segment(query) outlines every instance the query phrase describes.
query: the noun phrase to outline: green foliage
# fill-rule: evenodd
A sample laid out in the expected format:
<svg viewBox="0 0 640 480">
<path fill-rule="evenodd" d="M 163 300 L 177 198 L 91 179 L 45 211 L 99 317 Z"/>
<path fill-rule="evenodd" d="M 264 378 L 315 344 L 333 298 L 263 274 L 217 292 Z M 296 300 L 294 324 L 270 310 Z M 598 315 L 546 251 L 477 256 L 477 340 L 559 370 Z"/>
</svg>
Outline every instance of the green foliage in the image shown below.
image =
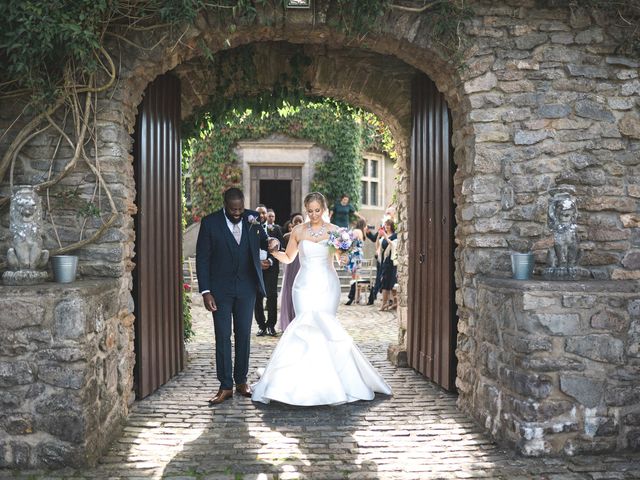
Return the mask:
<svg viewBox="0 0 640 480">
<path fill-rule="evenodd" d="M 61 190 L 56 193 L 51 195 L 55 207 L 62 209 L 71 209 L 75 210 L 78 217 L 90 218 L 89 217 L 99 218 L 102 212 L 98 206 L 92 201 L 90 201 L 83 197 L 80 188 L 80 184 L 78 186 Z"/>
<path fill-rule="evenodd" d="M 126 35 L 126 31 L 143 29 L 150 32 L 155 26 L 166 25 L 171 29 L 175 26 L 193 23 L 200 12 L 204 10 L 217 14 L 220 23 L 233 32 L 238 24 L 249 25 L 259 22 L 269 25 L 286 17 L 285 0 L 219 0 L 213 3 L 202 0 L 6 0 L 0 3 L 0 96 L 17 92 L 31 92 L 33 104 L 50 105 L 61 93 L 64 87 L 84 84 L 88 75 L 103 67 L 104 55 L 100 51 L 105 42 L 105 35 L 116 33 Z M 393 6 L 391 0 L 335 0 L 329 3 L 328 23 L 350 35 L 365 35 L 368 31 L 377 31 L 381 19 Z M 437 2 L 427 12 L 432 19 L 434 35 L 446 39 L 453 36 L 457 39 L 457 26 L 468 10 L 464 7 L 458 7 L 455 0 Z M 292 62 L 293 71 L 283 76 L 276 87 L 279 96 L 301 97 L 295 90 L 301 85 L 295 74 L 296 63 Z M 200 48 L 207 56 L 207 48 L 201 44 Z M 263 105 L 271 97 L 263 97 Z"/>
<path fill-rule="evenodd" d="M 346 34 L 364 34 L 370 31 L 376 31 L 380 20 L 388 10 L 392 2 L 389 0 L 337 0 L 334 2 L 335 14 L 335 23 L 337 27 L 342 29 Z"/>
<path fill-rule="evenodd" d="M 184 340 L 187 341 L 191 339 L 194 335 L 192 320 L 191 305 L 192 301 L 191 294 L 191 285 L 185 283 L 183 284 L 182 301 L 183 323 Z"/>
<path fill-rule="evenodd" d="M 215 121 L 206 117 L 201 117 L 201 132 L 184 142 L 183 158 L 189 158 L 192 175 L 192 214 L 195 220 L 221 207 L 223 191 L 232 186 L 241 187 L 242 175 L 233 149 L 239 140 L 263 138 L 273 133 L 281 133 L 292 137 L 310 140 L 329 150 L 332 156 L 317 165 L 311 189 L 322 192 L 331 203 L 343 193 L 348 194 L 356 207 L 360 200 L 360 179 L 362 175 L 362 154 L 365 149 L 386 151 L 393 155 L 393 142 L 387 128 L 373 115 L 340 102 L 327 99 L 303 100 L 296 106 L 283 102 L 280 108 L 257 112 L 233 109 Z"/>
<path fill-rule="evenodd" d="M 99 51 L 104 43 L 104 34 L 109 30 L 133 28 L 141 24 L 155 24 L 166 23 L 170 25 L 193 21 L 204 4 L 204 0 L 46 0 L 6 0 L 0 3 L 0 94 L 26 91 L 32 93 L 32 103 L 52 104 L 64 87 L 84 84 L 88 75 L 102 67 L 103 56 Z"/>
<path fill-rule="evenodd" d="M 187 138 L 196 136 L 209 118 L 222 118 L 231 110 L 243 111 L 250 110 L 257 112 L 276 110 L 285 106 L 298 106 L 302 100 L 308 98 L 305 92 L 311 88 L 303 83 L 303 69 L 311 64 L 312 59 L 304 54 L 304 46 L 294 46 L 286 68 L 270 88 L 253 94 L 248 94 L 244 92 L 254 92 L 259 82 L 254 60 L 256 53 L 254 46 L 248 45 L 242 48 L 219 52 L 214 55 L 203 44 L 200 47 L 208 61 L 208 69 L 215 73 L 210 79 L 212 94 L 208 103 L 198 109 L 183 125 L 182 135 Z"/>
<path fill-rule="evenodd" d="M 71 61 L 76 65 L 80 73 L 90 73 L 97 68 L 97 59 L 94 53 L 101 43 L 101 32 L 109 10 L 107 0 L 51 0 L 44 2 L 40 0 L 8 0 L 0 3 L 0 82 L 12 82 L 12 88 L 26 88 L 40 92 L 43 98 L 51 96 L 54 90 L 61 86 L 65 66 Z"/>
<path fill-rule="evenodd" d="M 187 341 L 193 337 L 194 333 L 192 323 L 192 317 L 191 308 L 192 298 L 191 296 L 192 286 L 185 281 L 183 283 L 182 301 L 183 327 L 184 340 Z M 183 180 L 181 187 L 182 192 L 181 199 L 181 204 L 182 216 L 181 220 L 182 238 L 184 238 L 184 234 L 187 226 L 188 215 L 187 214 L 185 190 L 185 183 Z M 188 160 L 184 155 L 181 160 L 181 168 L 182 172 L 186 172 L 188 168 Z M 184 265 L 184 260 L 182 257 L 180 265 Z"/>
</svg>

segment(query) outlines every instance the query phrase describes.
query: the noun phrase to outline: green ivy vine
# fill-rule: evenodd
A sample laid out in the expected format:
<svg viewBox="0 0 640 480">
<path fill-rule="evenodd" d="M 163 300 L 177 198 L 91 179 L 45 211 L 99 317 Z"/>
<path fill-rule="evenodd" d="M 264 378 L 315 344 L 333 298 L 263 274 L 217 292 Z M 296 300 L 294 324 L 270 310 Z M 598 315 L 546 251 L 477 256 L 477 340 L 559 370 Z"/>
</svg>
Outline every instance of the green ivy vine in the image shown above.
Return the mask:
<svg viewBox="0 0 640 480">
<path fill-rule="evenodd" d="M 238 141 L 263 138 L 276 132 L 292 137 L 313 141 L 331 152 L 331 157 L 318 165 L 310 189 L 322 192 L 331 201 L 346 192 L 357 207 L 360 200 L 360 179 L 362 175 L 362 155 L 365 150 L 385 152 L 395 159 L 393 139 L 387 127 L 372 114 L 343 103 L 328 99 L 306 99 L 295 106 L 285 103 L 281 107 L 267 111 L 238 110 L 233 109 L 215 121 L 211 119 L 203 120 L 201 134 L 192 136 L 184 142 L 183 158 L 188 158 L 191 183 L 192 217 L 195 221 L 221 207 L 223 191 L 232 186 L 240 187 L 242 180 L 242 173 L 233 150 Z"/>
</svg>

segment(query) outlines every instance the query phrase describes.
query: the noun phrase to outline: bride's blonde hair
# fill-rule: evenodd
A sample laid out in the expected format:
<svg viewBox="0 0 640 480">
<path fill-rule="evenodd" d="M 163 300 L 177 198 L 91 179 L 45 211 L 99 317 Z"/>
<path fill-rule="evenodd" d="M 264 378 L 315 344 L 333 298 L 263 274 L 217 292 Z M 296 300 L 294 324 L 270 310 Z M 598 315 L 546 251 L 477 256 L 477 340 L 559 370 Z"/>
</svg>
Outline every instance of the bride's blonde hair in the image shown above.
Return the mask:
<svg viewBox="0 0 640 480">
<path fill-rule="evenodd" d="M 306 209 L 310 203 L 314 201 L 318 202 L 325 211 L 327 208 L 327 204 L 326 199 L 322 193 L 318 192 L 312 192 L 308 194 L 307 194 L 304 199 L 304 205 Z"/>
</svg>

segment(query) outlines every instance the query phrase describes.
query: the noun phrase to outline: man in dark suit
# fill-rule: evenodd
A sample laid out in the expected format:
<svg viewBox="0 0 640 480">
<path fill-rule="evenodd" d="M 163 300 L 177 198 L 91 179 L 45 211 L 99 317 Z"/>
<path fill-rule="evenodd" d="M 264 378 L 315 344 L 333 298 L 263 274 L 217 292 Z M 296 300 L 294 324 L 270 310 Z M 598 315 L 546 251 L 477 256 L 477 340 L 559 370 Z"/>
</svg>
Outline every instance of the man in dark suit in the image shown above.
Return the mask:
<svg viewBox="0 0 640 480">
<path fill-rule="evenodd" d="M 262 271 L 264 283 L 266 291 L 266 303 L 267 315 L 265 318 L 264 295 L 257 294 L 255 305 L 255 315 L 258 326 L 257 336 L 276 336 L 275 326 L 277 321 L 277 303 L 278 297 L 277 286 L 279 271 L 279 263 L 272 255 L 268 254 L 266 258 L 262 262 Z M 276 238 L 283 246 L 284 240 L 280 227 L 272 223 L 268 224 L 268 210 L 264 205 L 260 205 L 255 209 L 259 216 L 260 224 L 268 237 Z"/>
<path fill-rule="evenodd" d="M 208 402 L 214 406 L 232 397 L 234 382 L 237 392 L 249 398 L 252 393 L 247 381 L 250 347 L 250 335 L 254 302 L 257 294 L 264 295 L 265 291 L 259 256 L 260 249 L 268 250 L 268 240 L 265 230 L 257 223 L 257 213 L 244 210 L 244 195 L 238 188 L 230 188 L 224 194 L 224 207 L 202 219 L 196 247 L 196 264 L 198 281 L 205 308 L 213 314 L 216 343 L 216 367 L 221 389 Z M 235 340 L 235 359 L 232 369 L 231 356 L 231 342 L 232 324 Z"/>
</svg>

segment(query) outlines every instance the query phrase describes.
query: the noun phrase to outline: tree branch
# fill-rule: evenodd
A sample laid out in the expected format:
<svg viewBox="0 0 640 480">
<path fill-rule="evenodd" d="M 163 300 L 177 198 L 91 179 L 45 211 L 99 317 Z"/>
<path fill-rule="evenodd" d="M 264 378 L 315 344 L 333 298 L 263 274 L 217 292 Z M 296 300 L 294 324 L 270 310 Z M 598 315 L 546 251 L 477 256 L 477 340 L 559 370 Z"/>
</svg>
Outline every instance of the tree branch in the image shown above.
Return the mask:
<svg viewBox="0 0 640 480">
<path fill-rule="evenodd" d="M 438 0 L 425 4 L 421 7 L 411 7 L 400 5 L 395 4 L 391 4 L 388 6 L 392 9 L 397 10 L 414 13 L 421 13 L 426 11 L 441 3 L 447 3 L 447 0 Z"/>
</svg>

